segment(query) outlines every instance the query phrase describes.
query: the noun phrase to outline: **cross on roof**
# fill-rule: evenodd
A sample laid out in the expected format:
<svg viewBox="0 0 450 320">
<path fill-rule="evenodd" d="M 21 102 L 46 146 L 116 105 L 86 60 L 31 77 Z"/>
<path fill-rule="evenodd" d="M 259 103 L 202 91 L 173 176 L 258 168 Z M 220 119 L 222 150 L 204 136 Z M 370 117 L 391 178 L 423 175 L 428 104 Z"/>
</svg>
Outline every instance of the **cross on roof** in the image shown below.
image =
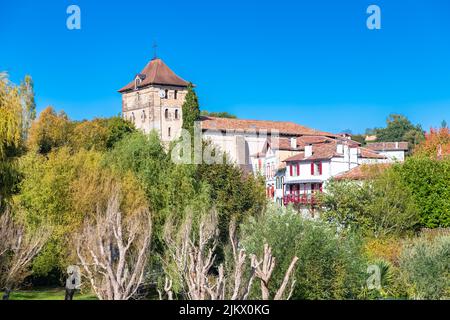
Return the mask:
<svg viewBox="0 0 450 320">
<path fill-rule="evenodd" d="M 152 45 L 154 52 L 154 59 L 158 58 L 157 57 L 157 50 L 158 46 L 156 42 L 157 41 L 154 41 L 153 46 Z"/>
</svg>

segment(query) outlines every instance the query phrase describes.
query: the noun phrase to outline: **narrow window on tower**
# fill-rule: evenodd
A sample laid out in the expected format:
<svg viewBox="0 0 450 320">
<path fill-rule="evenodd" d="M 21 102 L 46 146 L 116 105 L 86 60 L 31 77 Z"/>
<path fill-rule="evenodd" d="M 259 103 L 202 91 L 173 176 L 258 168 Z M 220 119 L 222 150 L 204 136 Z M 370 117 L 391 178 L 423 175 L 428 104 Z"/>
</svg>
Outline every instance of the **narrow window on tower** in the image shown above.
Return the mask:
<svg viewBox="0 0 450 320">
<path fill-rule="evenodd" d="M 171 129 L 169 126 L 168 131 L 168 137 L 171 137 Z"/>
<path fill-rule="evenodd" d="M 176 89 L 174 92 L 174 99 L 177 99 L 178 93 L 178 92 Z"/>
<path fill-rule="evenodd" d="M 165 119 L 168 119 L 169 117 L 169 110 L 167 109 L 165 109 Z"/>
<path fill-rule="evenodd" d="M 179 117 L 179 112 L 177 108 L 175 111 L 175 119 L 177 119 L 178 121 Z"/>
<path fill-rule="evenodd" d="M 165 99 L 168 99 L 169 96 L 168 95 L 169 90 L 167 88 L 165 91 Z"/>
</svg>

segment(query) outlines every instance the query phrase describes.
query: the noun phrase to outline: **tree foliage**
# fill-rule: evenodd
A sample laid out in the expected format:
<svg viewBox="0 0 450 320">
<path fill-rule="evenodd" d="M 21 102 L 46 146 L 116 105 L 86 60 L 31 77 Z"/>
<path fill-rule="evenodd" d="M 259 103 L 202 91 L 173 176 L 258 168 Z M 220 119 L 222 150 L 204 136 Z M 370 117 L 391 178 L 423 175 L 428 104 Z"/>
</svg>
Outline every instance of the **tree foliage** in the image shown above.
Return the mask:
<svg viewBox="0 0 450 320">
<path fill-rule="evenodd" d="M 207 116 L 221 118 L 237 119 L 237 116 L 233 114 L 231 114 L 227 112 L 210 112 L 206 110 L 202 110 L 204 111 L 201 111 L 201 116 Z"/>
<path fill-rule="evenodd" d="M 397 114 L 392 114 L 386 119 L 386 128 L 377 128 L 373 130 L 373 134 L 377 135 L 377 141 L 383 142 L 404 141 L 409 142 L 410 146 L 414 146 L 420 143 L 424 138 L 423 130 L 420 125 L 416 125 L 412 124 L 410 120 L 405 117 L 405 116 Z"/>
<path fill-rule="evenodd" d="M 196 93 L 192 84 L 189 84 L 188 89 L 188 93 L 186 94 L 185 101 L 182 107 L 183 120 L 183 124 L 182 128 L 188 131 L 193 137 L 194 129 L 194 123 L 199 119 L 200 115 L 200 111 L 198 99 Z"/>
<path fill-rule="evenodd" d="M 331 182 L 327 187 L 327 192 L 322 196 L 321 203 L 323 207 L 322 218 L 341 227 L 357 230 L 368 236 L 379 237 L 383 237 L 389 235 L 400 235 L 408 231 L 412 231 L 416 229 L 419 223 L 419 210 L 415 204 L 413 196 L 409 189 L 402 183 L 401 176 L 394 170 L 389 169 L 369 180 L 359 183 L 348 181 Z"/>
<path fill-rule="evenodd" d="M 441 299 L 446 300 L 450 299 L 450 235 L 446 234 L 430 239 L 423 236 L 410 242 L 403 251 L 400 262 L 401 275 L 404 279 L 409 296 L 414 299 Z"/>
<path fill-rule="evenodd" d="M 242 226 L 242 244 L 247 253 L 262 254 L 263 243 L 267 243 L 272 249 L 272 253 L 278 264 L 279 270 L 274 272 L 274 283 L 279 283 L 283 276 L 283 270 L 287 269 L 291 261 L 291 256 L 297 256 L 299 260 L 296 267 L 295 276 L 296 283 L 292 299 L 348 299 L 357 297 L 364 283 L 365 264 L 359 239 L 353 235 L 344 233 L 337 234 L 336 229 L 322 222 L 305 219 L 296 212 L 289 209 L 270 207 L 267 213 L 256 219 L 251 219 Z M 269 286 L 271 294 L 275 293 L 275 287 Z"/>
<path fill-rule="evenodd" d="M 405 187 L 412 194 L 414 202 L 420 213 L 420 222 L 423 227 L 431 228 L 444 227 L 450 227 L 450 159 L 440 160 L 432 159 L 426 156 L 415 156 L 407 159 L 404 164 L 395 166 L 394 169 Z"/>
<path fill-rule="evenodd" d="M 431 128 L 429 132 L 425 134 L 425 140 L 420 144 L 416 148 L 414 153 L 417 155 L 432 157 L 432 158 L 439 159 L 445 158 L 450 156 L 450 129 L 445 126 L 439 129 L 435 129 Z"/>
</svg>

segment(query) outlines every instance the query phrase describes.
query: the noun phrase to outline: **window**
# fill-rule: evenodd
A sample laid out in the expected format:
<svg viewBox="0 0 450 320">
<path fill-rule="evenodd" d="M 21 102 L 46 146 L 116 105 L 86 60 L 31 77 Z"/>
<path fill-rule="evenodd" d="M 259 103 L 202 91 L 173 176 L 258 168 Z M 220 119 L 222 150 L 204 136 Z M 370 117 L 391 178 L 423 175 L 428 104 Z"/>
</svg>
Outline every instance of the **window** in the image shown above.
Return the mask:
<svg viewBox="0 0 450 320">
<path fill-rule="evenodd" d="M 169 92 L 167 88 L 165 91 L 165 97 L 163 98 L 168 99 L 168 92 Z"/>
<path fill-rule="evenodd" d="M 312 162 L 311 165 L 311 175 L 317 176 L 318 175 L 322 175 L 322 162 Z"/>
<path fill-rule="evenodd" d="M 171 129 L 169 126 L 168 131 L 168 137 L 171 137 Z"/>
<path fill-rule="evenodd" d="M 165 119 L 168 119 L 169 117 L 169 110 L 167 109 L 165 109 Z"/>
<path fill-rule="evenodd" d="M 177 108 L 175 111 L 175 119 L 177 119 L 178 121 L 179 117 L 179 112 Z"/>
<path fill-rule="evenodd" d="M 146 119 L 146 115 L 145 110 L 142 111 L 141 120 L 145 120 Z"/>
<path fill-rule="evenodd" d="M 135 81 L 135 89 L 137 90 L 139 85 L 141 84 L 141 79 L 140 78 L 136 78 Z"/>
<path fill-rule="evenodd" d="M 178 91 L 176 89 L 174 92 L 174 99 L 177 99 L 178 95 Z"/>
<path fill-rule="evenodd" d="M 133 121 L 135 120 L 135 116 L 133 111 L 132 114 L 132 116 L 131 117 Z"/>
</svg>

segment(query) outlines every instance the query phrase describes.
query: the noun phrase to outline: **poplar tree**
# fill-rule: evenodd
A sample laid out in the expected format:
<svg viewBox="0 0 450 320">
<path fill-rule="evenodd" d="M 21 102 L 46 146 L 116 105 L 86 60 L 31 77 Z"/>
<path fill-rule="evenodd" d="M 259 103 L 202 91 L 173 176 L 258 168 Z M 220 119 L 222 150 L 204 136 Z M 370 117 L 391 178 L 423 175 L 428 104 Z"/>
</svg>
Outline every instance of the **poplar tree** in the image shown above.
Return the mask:
<svg viewBox="0 0 450 320">
<path fill-rule="evenodd" d="M 199 119 L 200 115 L 200 110 L 197 95 L 191 82 L 188 86 L 188 92 L 186 96 L 185 101 L 182 107 L 183 119 L 183 123 L 182 128 L 188 130 L 193 138 L 194 128 L 194 123 Z"/>
</svg>

